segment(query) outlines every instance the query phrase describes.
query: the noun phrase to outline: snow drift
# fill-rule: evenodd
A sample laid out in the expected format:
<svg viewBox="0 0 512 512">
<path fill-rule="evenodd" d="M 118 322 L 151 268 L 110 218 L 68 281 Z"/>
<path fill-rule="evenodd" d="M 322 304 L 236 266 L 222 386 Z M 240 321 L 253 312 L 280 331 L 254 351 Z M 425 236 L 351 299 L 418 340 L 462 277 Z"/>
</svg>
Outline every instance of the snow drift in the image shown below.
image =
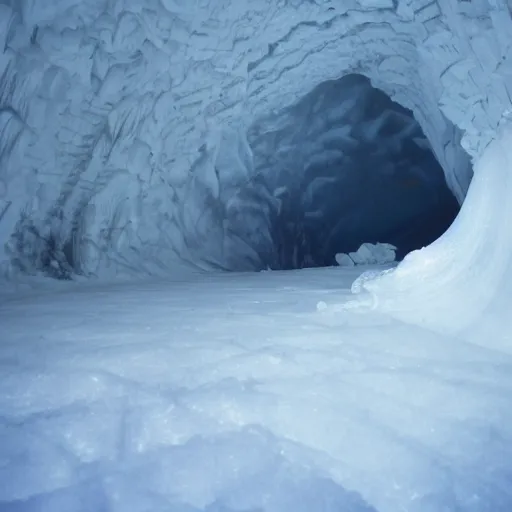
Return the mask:
<svg viewBox="0 0 512 512">
<path fill-rule="evenodd" d="M 387 271 L 375 280 L 368 281 L 363 287 L 372 294 L 375 308 L 388 312 L 400 319 L 443 331 L 455 331 L 472 326 L 471 331 L 464 334 L 467 338 L 511 350 L 509 330 L 511 325 L 507 312 L 511 306 L 512 294 L 512 204 L 511 198 L 512 156 L 512 130 L 508 128 L 500 131 L 478 160 L 475 169 L 475 175 L 466 200 L 454 224 L 446 234 L 429 246 L 409 254 L 396 270 Z M 492 333 L 491 339 L 482 337 L 483 332 Z M 475 335 L 475 324 L 479 327 Z"/>
</svg>

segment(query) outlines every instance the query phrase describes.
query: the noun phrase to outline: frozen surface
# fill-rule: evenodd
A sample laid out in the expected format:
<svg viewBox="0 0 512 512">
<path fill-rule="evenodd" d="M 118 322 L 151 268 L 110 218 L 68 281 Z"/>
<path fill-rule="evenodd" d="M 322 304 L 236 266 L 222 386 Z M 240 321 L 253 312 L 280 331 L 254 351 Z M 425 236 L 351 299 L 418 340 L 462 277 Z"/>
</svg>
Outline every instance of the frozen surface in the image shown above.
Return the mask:
<svg viewBox="0 0 512 512">
<path fill-rule="evenodd" d="M 346 512 L 509 512 L 512 505 L 512 356 L 501 350 L 479 346 L 466 337 L 444 336 L 394 320 L 377 312 L 346 309 L 357 270 L 334 268 L 285 272 L 213 275 L 197 274 L 180 280 L 111 285 L 69 285 L 69 289 L 3 295 L 0 310 L 0 507 L 1 511 L 98 512 L 195 512 L 199 511 Z"/>
</svg>

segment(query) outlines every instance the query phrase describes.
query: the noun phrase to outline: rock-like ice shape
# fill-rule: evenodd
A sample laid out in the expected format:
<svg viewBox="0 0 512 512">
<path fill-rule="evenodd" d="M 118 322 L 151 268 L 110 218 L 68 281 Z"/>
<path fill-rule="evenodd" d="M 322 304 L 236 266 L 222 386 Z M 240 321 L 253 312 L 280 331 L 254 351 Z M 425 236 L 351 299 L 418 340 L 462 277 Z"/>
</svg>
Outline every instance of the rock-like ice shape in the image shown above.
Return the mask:
<svg viewBox="0 0 512 512">
<path fill-rule="evenodd" d="M 351 267 L 355 266 L 355 262 L 354 261 L 348 254 L 342 253 L 338 253 L 335 255 L 335 259 L 338 265 L 344 267 Z"/>
<path fill-rule="evenodd" d="M 376 244 L 369 244 L 374 259 L 377 264 L 382 263 L 390 263 L 396 260 L 396 249 L 397 249 L 394 245 L 385 243 L 378 243 Z"/>
<path fill-rule="evenodd" d="M 361 245 L 361 247 L 355 252 L 348 253 L 354 263 L 360 265 L 373 263 L 374 258 L 372 248 L 366 243 Z"/>
<path fill-rule="evenodd" d="M 396 257 L 396 248 L 394 245 L 386 243 L 378 243 L 374 244 L 370 243 L 363 243 L 357 251 L 348 253 L 349 254 L 340 253 L 336 255 L 336 261 L 339 266 L 370 265 L 375 264 L 379 265 L 394 262 Z"/>
</svg>

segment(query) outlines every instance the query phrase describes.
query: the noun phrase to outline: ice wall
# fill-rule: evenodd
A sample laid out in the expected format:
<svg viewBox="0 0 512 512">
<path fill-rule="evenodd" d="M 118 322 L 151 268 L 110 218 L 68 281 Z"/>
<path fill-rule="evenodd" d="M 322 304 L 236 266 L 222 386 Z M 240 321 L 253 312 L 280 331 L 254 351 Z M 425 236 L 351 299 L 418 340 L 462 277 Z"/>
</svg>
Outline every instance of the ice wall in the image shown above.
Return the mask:
<svg viewBox="0 0 512 512">
<path fill-rule="evenodd" d="M 36 0 L 1 0 L 0 11 L 0 223 L 2 273 L 9 274 L 16 268 L 45 267 L 60 276 L 77 269 L 86 274 L 168 271 L 180 258 L 211 267 L 222 266 L 226 254 L 241 243 L 225 235 L 224 198 L 252 173 L 252 154 L 245 135 L 249 124 L 296 101 L 320 83 L 353 72 L 364 74 L 395 100 L 414 111 L 446 173 L 447 181 L 459 200 L 463 200 L 470 179 L 459 142 L 474 159 L 482 155 L 499 128 L 512 116 L 510 93 L 512 22 L 507 0 L 442 1 L 420 0 L 356 0 L 336 1 L 214 0 L 102 0 L 45 2 Z M 474 221 L 482 231 L 497 220 L 489 213 L 483 226 Z"/>
</svg>

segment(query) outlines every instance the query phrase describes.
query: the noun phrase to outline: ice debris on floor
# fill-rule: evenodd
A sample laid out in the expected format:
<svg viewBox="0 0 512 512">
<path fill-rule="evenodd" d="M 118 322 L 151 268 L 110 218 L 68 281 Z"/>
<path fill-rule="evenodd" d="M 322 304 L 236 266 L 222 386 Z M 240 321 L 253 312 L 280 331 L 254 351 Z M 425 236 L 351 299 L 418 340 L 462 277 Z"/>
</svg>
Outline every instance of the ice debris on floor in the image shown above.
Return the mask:
<svg viewBox="0 0 512 512">
<path fill-rule="evenodd" d="M 396 259 L 396 252 L 397 248 L 393 245 L 388 243 L 378 243 L 374 244 L 370 243 L 363 243 L 357 251 L 348 253 L 340 253 L 336 254 L 335 259 L 339 266 L 346 267 L 351 267 L 357 265 L 380 265 L 394 262 Z"/>
</svg>

